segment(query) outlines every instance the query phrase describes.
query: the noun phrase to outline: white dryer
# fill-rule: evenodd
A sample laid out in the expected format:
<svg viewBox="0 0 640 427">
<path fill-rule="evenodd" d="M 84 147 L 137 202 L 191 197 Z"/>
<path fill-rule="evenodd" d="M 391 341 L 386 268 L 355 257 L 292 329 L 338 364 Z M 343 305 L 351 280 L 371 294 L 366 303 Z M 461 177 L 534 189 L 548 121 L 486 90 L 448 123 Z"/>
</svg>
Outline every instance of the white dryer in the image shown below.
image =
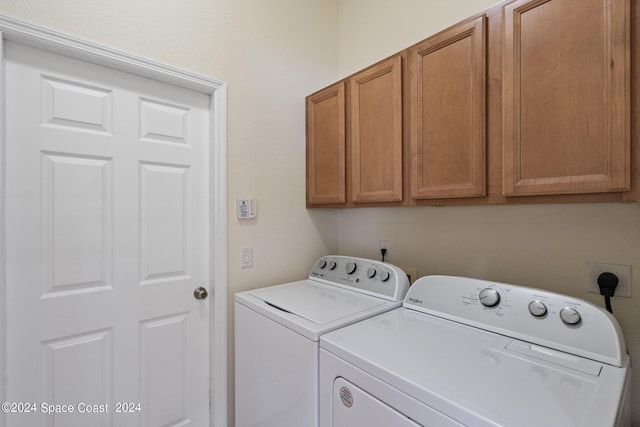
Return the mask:
<svg viewBox="0 0 640 427">
<path fill-rule="evenodd" d="M 406 295 L 403 307 L 322 336 L 320 356 L 320 427 L 506 426 L 523 427 L 605 427 L 630 425 L 630 364 L 620 327 L 613 316 L 596 306 L 582 300 L 541 290 L 473 279 L 444 276 L 428 276 L 417 280 Z"/>
<path fill-rule="evenodd" d="M 235 427 L 314 427 L 318 425 L 318 382 L 319 338 L 323 334 L 399 307 L 409 286 L 406 274 L 399 268 L 387 263 L 344 256 L 326 256 L 316 262 L 306 280 L 237 293 L 235 299 Z"/>
</svg>

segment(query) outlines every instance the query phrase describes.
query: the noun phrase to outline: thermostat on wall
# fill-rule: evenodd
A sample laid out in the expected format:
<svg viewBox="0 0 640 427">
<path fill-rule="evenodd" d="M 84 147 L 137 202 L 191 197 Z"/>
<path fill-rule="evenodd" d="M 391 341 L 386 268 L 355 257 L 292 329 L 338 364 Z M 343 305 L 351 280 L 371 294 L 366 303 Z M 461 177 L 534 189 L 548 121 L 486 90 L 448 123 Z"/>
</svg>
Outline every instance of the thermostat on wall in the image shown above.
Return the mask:
<svg viewBox="0 0 640 427">
<path fill-rule="evenodd" d="M 256 204 L 254 199 L 237 199 L 237 219 L 251 219 L 257 217 L 256 210 Z"/>
</svg>

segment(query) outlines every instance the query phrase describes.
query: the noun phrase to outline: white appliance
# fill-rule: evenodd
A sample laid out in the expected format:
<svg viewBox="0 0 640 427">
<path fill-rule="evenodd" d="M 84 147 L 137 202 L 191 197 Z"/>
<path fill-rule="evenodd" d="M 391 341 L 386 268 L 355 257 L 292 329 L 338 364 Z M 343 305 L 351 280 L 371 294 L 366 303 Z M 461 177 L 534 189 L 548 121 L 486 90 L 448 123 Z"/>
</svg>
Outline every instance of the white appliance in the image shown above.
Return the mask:
<svg viewBox="0 0 640 427">
<path fill-rule="evenodd" d="M 630 425 L 630 364 L 621 330 L 615 318 L 602 309 L 582 300 L 541 290 L 466 278 L 443 276 L 428 276 L 417 280 L 406 295 L 403 307 L 322 336 L 320 355 L 320 427 L 490 426 L 601 427 Z"/>
<path fill-rule="evenodd" d="M 316 262 L 306 280 L 237 293 L 235 297 L 235 427 L 313 427 L 318 425 L 318 381 L 319 339 L 322 334 L 399 307 L 409 286 L 406 274 L 400 269 L 390 264 L 357 258 L 340 256 L 326 256 Z"/>
</svg>

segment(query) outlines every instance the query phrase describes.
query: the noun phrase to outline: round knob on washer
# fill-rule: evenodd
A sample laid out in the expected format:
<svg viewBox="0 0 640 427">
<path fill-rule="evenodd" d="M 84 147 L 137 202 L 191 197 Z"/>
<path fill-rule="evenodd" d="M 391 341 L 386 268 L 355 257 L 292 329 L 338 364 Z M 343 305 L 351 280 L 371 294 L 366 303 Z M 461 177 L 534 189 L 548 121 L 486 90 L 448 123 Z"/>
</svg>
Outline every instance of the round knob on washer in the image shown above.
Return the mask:
<svg viewBox="0 0 640 427">
<path fill-rule="evenodd" d="M 367 277 L 369 278 L 374 278 L 377 272 L 374 267 L 370 267 L 367 271 Z"/>
<path fill-rule="evenodd" d="M 379 276 L 381 280 L 381 281 L 385 282 L 385 281 L 389 280 L 390 276 L 390 273 L 387 271 L 382 271 Z"/>
<path fill-rule="evenodd" d="M 346 264 L 346 270 L 347 274 L 353 274 L 356 270 L 357 267 L 355 263 L 351 261 Z"/>
<path fill-rule="evenodd" d="M 325 268 L 327 264 L 326 260 L 321 260 L 319 263 L 319 267 L 322 269 L 324 269 Z"/>
<path fill-rule="evenodd" d="M 329 269 L 332 270 L 336 268 L 336 262 L 334 261 L 330 261 L 328 265 Z"/>
<path fill-rule="evenodd" d="M 543 316 L 547 313 L 547 309 L 546 305 L 542 302 L 538 300 L 534 300 L 529 303 L 528 307 L 530 312 L 533 316 L 539 317 Z"/>
<path fill-rule="evenodd" d="M 564 307 L 560 312 L 560 316 L 562 320 L 565 324 L 572 325 L 578 324 L 581 320 L 581 317 L 578 311 L 573 308 L 569 307 Z"/>
<path fill-rule="evenodd" d="M 495 289 L 489 288 L 485 288 L 479 293 L 479 297 L 480 301 L 484 306 L 491 307 L 496 306 L 500 301 L 500 295 Z"/>
</svg>

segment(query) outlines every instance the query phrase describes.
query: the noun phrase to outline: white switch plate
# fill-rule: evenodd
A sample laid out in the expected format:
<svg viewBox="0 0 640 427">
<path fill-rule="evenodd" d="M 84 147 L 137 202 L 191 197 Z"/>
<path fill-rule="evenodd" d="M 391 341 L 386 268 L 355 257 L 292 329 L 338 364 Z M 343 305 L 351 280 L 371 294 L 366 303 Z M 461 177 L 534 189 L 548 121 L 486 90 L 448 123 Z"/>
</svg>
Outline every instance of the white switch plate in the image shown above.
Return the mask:
<svg viewBox="0 0 640 427">
<path fill-rule="evenodd" d="M 252 247 L 241 247 L 240 250 L 241 250 L 240 257 L 241 264 L 241 268 L 249 268 L 253 266 L 253 251 Z"/>
<path fill-rule="evenodd" d="M 618 278 L 619 281 L 615 291 L 614 297 L 626 297 L 631 298 L 632 288 L 632 269 L 630 265 L 624 265 L 589 262 L 587 264 L 587 288 L 588 292 L 600 294 L 600 290 L 597 281 L 599 275 L 605 272 L 609 272 L 615 274 Z"/>
</svg>

